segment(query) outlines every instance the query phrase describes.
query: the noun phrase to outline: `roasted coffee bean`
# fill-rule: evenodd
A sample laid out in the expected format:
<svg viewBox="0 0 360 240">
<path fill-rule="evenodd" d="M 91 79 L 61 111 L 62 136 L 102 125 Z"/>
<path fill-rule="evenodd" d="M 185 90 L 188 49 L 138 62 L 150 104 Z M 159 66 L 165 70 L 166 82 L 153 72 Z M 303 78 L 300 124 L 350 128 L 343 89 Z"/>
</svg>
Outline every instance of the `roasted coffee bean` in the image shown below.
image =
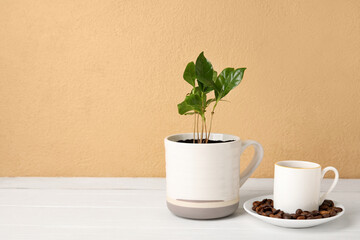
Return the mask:
<svg viewBox="0 0 360 240">
<path fill-rule="evenodd" d="M 303 212 L 302 209 L 297 209 L 295 213 L 298 215 L 299 215 Z"/>
<path fill-rule="evenodd" d="M 284 213 L 283 211 L 279 211 L 276 215 L 280 217 L 281 219 L 283 217 Z"/>
<path fill-rule="evenodd" d="M 254 211 L 259 212 L 264 208 L 262 206 L 260 206 L 256 207 L 256 210 Z"/>
<path fill-rule="evenodd" d="M 252 209 L 260 215 L 268 217 L 283 219 L 301 219 L 299 220 L 308 219 L 317 219 L 326 218 L 334 216 L 339 212 L 343 211 L 343 208 L 335 207 L 333 201 L 330 200 L 326 200 L 319 206 L 319 210 L 314 210 L 310 212 L 308 211 L 302 211 L 302 209 L 297 209 L 295 213 L 286 213 L 280 209 L 273 208 L 273 199 L 264 199 L 261 201 L 254 201 L 253 204 Z"/>
<path fill-rule="evenodd" d="M 316 216 L 320 215 L 319 211 L 315 210 L 311 212 L 311 215 Z"/>
<path fill-rule="evenodd" d="M 330 217 L 330 212 L 328 211 L 320 211 L 320 214 L 325 218 Z"/>
<path fill-rule="evenodd" d="M 330 210 L 330 215 L 331 217 L 336 215 L 338 213 L 333 209 Z"/>
<path fill-rule="evenodd" d="M 343 210 L 343 209 L 339 207 L 333 207 L 333 208 L 336 212 L 336 213 L 344 211 Z"/>
<path fill-rule="evenodd" d="M 312 214 L 308 211 L 304 211 L 299 215 L 301 216 L 305 216 L 307 218 L 312 216 Z"/>
<path fill-rule="evenodd" d="M 322 210 L 328 210 L 330 207 L 326 205 L 321 205 L 319 208 L 320 212 Z"/>
<path fill-rule="evenodd" d="M 332 200 L 324 200 L 323 205 L 328 205 L 326 206 L 333 207 L 334 205 L 334 204 Z"/>
<path fill-rule="evenodd" d="M 273 212 L 272 211 L 272 208 L 268 206 L 264 207 L 263 210 L 264 212 L 269 211 Z"/>
<path fill-rule="evenodd" d="M 274 213 L 275 215 L 280 212 L 280 209 L 276 209 L 273 211 L 273 215 Z"/>
<path fill-rule="evenodd" d="M 265 212 L 264 212 L 266 216 L 270 216 L 268 215 L 272 214 L 272 211 L 267 211 Z"/>
</svg>

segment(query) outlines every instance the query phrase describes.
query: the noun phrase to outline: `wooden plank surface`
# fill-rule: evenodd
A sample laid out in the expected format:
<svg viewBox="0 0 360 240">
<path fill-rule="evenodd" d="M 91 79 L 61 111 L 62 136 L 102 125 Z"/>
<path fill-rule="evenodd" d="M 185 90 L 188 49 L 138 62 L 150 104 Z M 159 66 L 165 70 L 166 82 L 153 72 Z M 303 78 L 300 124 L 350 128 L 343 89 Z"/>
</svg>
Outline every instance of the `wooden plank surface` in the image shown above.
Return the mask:
<svg viewBox="0 0 360 240">
<path fill-rule="evenodd" d="M 124 179 L 118 178 L 4 178 L 0 180 L 0 239 L 34 239 L 38 240 L 47 239 L 84 239 L 88 240 L 97 239 L 202 239 L 280 239 L 284 238 L 299 239 L 360 239 L 360 180 L 342 180 L 329 198 L 345 204 L 346 212 L 342 218 L 328 224 L 308 229 L 284 229 L 264 223 L 245 213 L 241 205 L 234 215 L 224 219 L 203 221 L 189 220 L 176 217 L 167 210 L 165 199 L 165 179 L 128 178 Z M 249 179 L 240 192 L 241 204 L 250 198 L 261 195 L 271 194 L 273 179 Z M 331 182 L 326 179 L 323 185 L 324 190 Z"/>
</svg>

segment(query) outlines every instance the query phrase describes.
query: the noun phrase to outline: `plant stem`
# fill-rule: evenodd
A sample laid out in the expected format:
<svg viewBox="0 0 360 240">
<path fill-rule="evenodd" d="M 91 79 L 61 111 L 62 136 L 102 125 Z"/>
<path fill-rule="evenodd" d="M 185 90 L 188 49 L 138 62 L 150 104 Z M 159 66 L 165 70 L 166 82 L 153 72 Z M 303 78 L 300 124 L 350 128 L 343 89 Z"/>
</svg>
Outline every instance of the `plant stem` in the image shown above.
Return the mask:
<svg viewBox="0 0 360 240">
<path fill-rule="evenodd" d="M 206 118 L 204 118 L 204 121 L 205 125 L 204 123 L 205 127 L 205 143 L 209 142 L 208 141 L 207 134 L 207 129 Z"/>
<path fill-rule="evenodd" d="M 216 101 L 216 103 L 214 105 L 211 113 L 210 124 L 209 130 L 207 138 L 209 141 L 212 126 L 212 122 L 214 113 L 214 111 L 218 103 L 218 101 Z"/>
<path fill-rule="evenodd" d="M 199 133 L 199 114 L 196 114 L 196 125 L 197 139 L 197 143 L 199 143 L 199 136 L 200 138 Z"/>
<path fill-rule="evenodd" d="M 202 118 L 201 127 L 201 137 L 200 144 L 202 144 L 203 138 L 203 134 L 204 126 L 203 122 L 204 123 Z"/>
<path fill-rule="evenodd" d="M 193 143 L 195 143 L 195 136 L 196 122 L 196 114 L 194 114 L 194 122 L 193 135 Z"/>
<path fill-rule="evenodd" d="M 210 122 L 209 131 L 207 137 L 206 143 L 208 143 L 208 141 L 210 137 L 211 130 L 212 126 L 212 122 L 214 113 L 214 111 L 211 112 Z"/>
</svg>

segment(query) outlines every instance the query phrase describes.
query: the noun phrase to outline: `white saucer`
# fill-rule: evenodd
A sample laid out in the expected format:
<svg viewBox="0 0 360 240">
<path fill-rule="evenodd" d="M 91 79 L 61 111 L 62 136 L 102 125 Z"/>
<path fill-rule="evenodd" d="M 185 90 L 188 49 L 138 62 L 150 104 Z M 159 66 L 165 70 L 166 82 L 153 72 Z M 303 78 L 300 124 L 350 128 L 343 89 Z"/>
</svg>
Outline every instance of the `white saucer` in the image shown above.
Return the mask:
<svg viewBox="0 0 360 240">
<path fill-rule="evenodd" d="M 306 228 L 315 226 L 329 222 L 339 218 L 340 217 L 344 214 L 345 210 L 344 206 L 338 202 L 334 201 L 334 205 L 343 209 L 343 211 L 338 213 L 337 215 L 332 217 L 319 219 L 300 220 L 288 219 L 281 219 L 268 217 L 260 215 L 254 211 L 252 210 L 253 202 L 256 201 L 261 201 L 266 198 L 269 199 L 273 199 L 273 195 L 264 195 L 266 196 L 261 196 L 253 198 L 245 202 L 243 206 L 246 212 L 255 217 L 265 222 L 278 226 L 288 228 Z"/>
</svg>

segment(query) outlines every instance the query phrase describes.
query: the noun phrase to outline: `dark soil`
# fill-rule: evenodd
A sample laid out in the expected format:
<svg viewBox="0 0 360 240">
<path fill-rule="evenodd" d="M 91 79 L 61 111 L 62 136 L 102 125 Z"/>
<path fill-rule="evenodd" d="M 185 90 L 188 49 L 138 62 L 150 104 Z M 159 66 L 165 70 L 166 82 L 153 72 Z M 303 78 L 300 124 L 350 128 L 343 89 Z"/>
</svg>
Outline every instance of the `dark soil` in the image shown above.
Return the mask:
<svg viewBox="0 0 360 240">
<path fill-rule="evenodd" d="M 208 140 L 208 144 L 224 143 L 228 142 L 232 142 L 235 140 L 229 140 L 225 141 L 219 140 Z M 193 139 L 188 139 L 184 140 L 180 140 L 176 142 L 185 143 L 193 144 Z M 205 143 L 205 139 L 201 142 L 204 143 Z M 195 144 L 197 144 L 197 140 L 195 140 Z"/>
</svg>

